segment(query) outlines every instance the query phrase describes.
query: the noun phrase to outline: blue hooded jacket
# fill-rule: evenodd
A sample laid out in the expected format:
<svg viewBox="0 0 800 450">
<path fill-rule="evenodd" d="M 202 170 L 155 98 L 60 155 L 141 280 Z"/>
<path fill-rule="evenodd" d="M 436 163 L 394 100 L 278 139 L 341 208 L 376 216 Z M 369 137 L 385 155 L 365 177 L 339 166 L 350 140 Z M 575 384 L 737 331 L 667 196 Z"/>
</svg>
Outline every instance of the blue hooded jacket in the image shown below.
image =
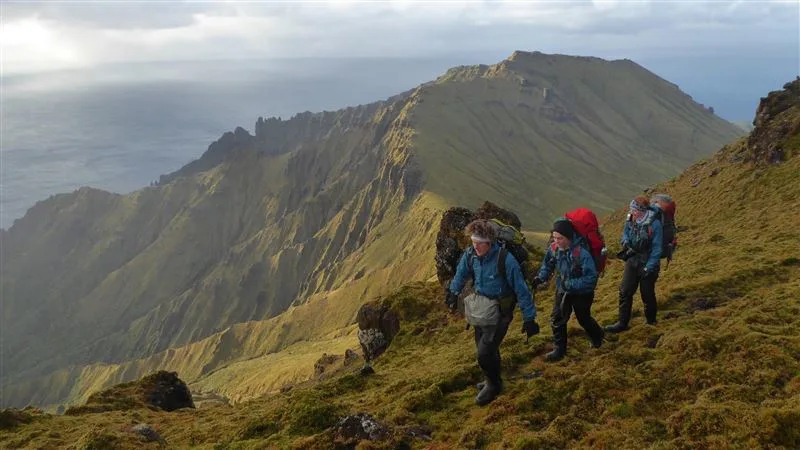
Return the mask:
<svg viewBox="0 0 800 450">
<path fill-rule="evenodd" d="M 662 251 L 663 228 L 660 220 L 654 218 L 649 220 L 645 220 L 642 224 L 637 224 L 635 220 L 631 219 L 627 220 L 624 226 L 621 244 L 630 248 L 646 259 L 646 269 L 650 272 L 654 272 L 660 269 L 660 259 Z M 651 211 L 651 214 L 656 214 L 660 211 Z"/>
<path fill-rule="evenodd" d="M 468 279 L 472 277 L 475 291 L 480 294 L 492 298 L 500 298 L 514 293 L 525 321 L 535 320 L 536 310 L 532 295 L 523 277 L 520 265 L 510 252 L 506 253 L 505 268 L 505 280 L 497 276 L 498 269 L 497 264 L 500 248 L 499 244 L 494 243 L 485 256 L 477 256 L 472 246 L 464 252 L 458 264 L 455 276 L 451 282 L 449 289 L 455 294 L 459 294 Z M 468 262 L 471 258 L 472 267 L 468 267 Z"/>
<path fill-rule="evenodd" d="M 557 272 L 556 281 L 557 292 L 564 292 L 580 294 L 593 292 L 597 284 L 598 274 L 594 260 L 588 250 L 580 244 L 583 237 L 576 237 L 572 242 L 569 249 L 565 250 L 558 248 L 553 252 L 552 247 L 548 247 L 537 278 L 543 281 L 547 281 L 554 271 Z M 577 247 L 580 251 L 577 266 L 574 258 L 574 252 Z M 580 271 L 575 269 L 580 266 Z"/>
</svg>

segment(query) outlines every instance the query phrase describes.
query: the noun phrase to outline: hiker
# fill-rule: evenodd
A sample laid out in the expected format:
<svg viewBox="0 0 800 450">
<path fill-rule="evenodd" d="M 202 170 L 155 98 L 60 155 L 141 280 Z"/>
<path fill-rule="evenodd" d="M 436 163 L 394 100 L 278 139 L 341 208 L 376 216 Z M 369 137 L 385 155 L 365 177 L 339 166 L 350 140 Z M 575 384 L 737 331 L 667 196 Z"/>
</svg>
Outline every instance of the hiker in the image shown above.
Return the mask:
<svg viewBox="0 0 800 450">
<path fill-rule="evenodd" d="M 604 331 L 591 315 L 591 311 L 598 274 L 592 254 L 584 246 L 583 237 L 576 233 L 570 220 L 562 217 L 553 223 L 552 231 L 553 244 L 548 248 L 539 272 L 533 283 L 534 289 L 549 280 L 550 276 L 556 273 L 556 289 L 554 306 L 551 316 L 551 325 L 553 332 L 554 349 L 545 355 L 546 361 L 552 362 L 560 360 L 566 355 L 567 339 L 567 323 L 573 310 L 579 323 L 589 336 L 592 347 L 599 348 L 603 343 Z"/>
<path fill-rule="evenodd" d="M 524 319 L 522 331 L 529 337 L 539 333 L 539 326 L 535 320 L 536 310 L 532 295 L 523 277 L 519 263 L 511 254 L 496 241 L 496 230 L 488 220 L 478 219 L 467 225 L 467 232 L 471 234 L 472 247 L 466 250 L 459 261 L 455 275 L 449 286 L 445 301 L 446 305 L 453 311 L 457 308 L 458 295 L 464 287 L 469 277 L 473 279 L 474 293 L 469 295 L 464 299 L 465 313 L 469 322 L 473 325 L 478 363 L 486 379 L 478 385 L 480 391 L 475 400 L 478 405 L 483 406 L 495 399 L 503 390 L 503 382 L 501 376 L 501 358 L 499 347 L 505 336 L 512 320 L 514 307 L 518 303 Z"/>
<path fill-rule="evenodd" d="M 633 296 L 638 288 L 644 305 L 644 312 L 647 324 L 655 325 L 657 321 L 657 304 L 655 290 L 655 284 L 659 274 L 662 251 L 662 225 L 657 210 L 651 209 L 649 200 L 643 196 L 637 196 L 630 204 L 630 212 L 629 217 L 625 224 L 621 241 L 622 250 L 617 256 L 625 261 L 625 267 L 619 290 L 619 317 L 617 322 L 612 325 L 606 326 L 605 330 L 614 333 L 619 333 L 628 330 L 631 314 Z"/>
</svg>

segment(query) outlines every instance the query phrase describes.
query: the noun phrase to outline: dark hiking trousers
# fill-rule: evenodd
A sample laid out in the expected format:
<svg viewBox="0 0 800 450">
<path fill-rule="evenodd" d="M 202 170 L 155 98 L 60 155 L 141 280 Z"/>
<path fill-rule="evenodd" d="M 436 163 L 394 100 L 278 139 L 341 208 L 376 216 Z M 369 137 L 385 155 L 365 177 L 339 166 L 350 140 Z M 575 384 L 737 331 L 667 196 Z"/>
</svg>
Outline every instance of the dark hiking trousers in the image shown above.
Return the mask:
<svg viewBox="0 0 800 450">
<path fill-rule="evenodd" d="M 513 313 L 507 314 L 501 314 L 498 325 L 494 326 L 480 327 L 474 327 L 478 363 L 487 380 L 497 388 L 502 384 L 501 377 L 501 357 L 499 348 L 507 332 L 513 317 Z"/>
<path fill-rule="evenodd" d="M 655 323 L 657 312 L 657 303 L 655 291 L 655 284 L 659 275 L 658 271 L 643 276 L 645 264 L 639 257 L 631 257 L 625 263 L 625 267 L 619 291 L 619 323 L 627 328 L 629 324 L 631 313 L 633 296 L 636 292 L 637 288 L 640 289 L 641 297 L 644 304 L 644 311 L 645 317 L 648 323 Z"/>
<path fill-rule="evenodd" d="M 594 297 L 594 292 L 578 294 L 574 293 L 564 296 L 565 293 L 557 291 L 551 316 L 551 325 L 555 336 L 560 336 L 563 341 L 564 348 L 566 345 L 566 329 L 567 323 L 573 310 L 578 322 L 588 335 L 593 344 L 598 345 L 602 342 L 604 331 L 591 315 L 591 307 Z"/>
</svg>

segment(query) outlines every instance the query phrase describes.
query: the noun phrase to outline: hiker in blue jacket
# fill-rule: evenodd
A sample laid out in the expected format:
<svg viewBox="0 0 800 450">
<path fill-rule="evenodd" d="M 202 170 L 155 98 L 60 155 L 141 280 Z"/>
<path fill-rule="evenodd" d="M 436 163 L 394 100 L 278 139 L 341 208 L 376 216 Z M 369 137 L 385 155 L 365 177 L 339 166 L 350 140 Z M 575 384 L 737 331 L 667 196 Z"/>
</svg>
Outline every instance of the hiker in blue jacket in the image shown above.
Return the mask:
<svg viewBox="0 0 800 450">
<path fill-rule="evenodd" d="M 621 242 L 622 250 L 618 256 L 625 260 L 625 267 L 619 290 L 619 317 L 617 323 L 605 327 L 606 331 L 617 333 L 627 330 L 630 322 L 633 296 L 639 287 L 644 307 L 644 313 L 647 324 L 655 325 L 657 321 L 657 303 L 655 291 L 655 284 L 658 278 L 660 269 L 660 259 L 662 251 L 662 225 L 657 211 L 651 209 L 648 199 L 643 196 L 637 196 L 630 204 L 630 212 L 629 217 L 624 226 Z"/>
<path fill-rule="evenodd" d="M 597 348 L 601 346 L 604 338 L 604 331 L 591 315 L 591 307 L 598 276 L 596 266 L 591 254 L 582 244 L 582 237 L 575 232 L 569 219 L 561 218 L 554 222 L 552 230 L 553 243 L 548 249 L 537 277 L 533 281 L 534 289 L 549 279 L 552 274 L 556 273 L 556 290 L 554 306 L 551 316 L 551 325 L 553 332 L 554 349 L 545 356 L 546 361 L 559 361 L 566 355 L 567 339 L 567 323 L 573 309 L 579 323 L 587 333 L 593 347 Z"/>
<path fill-rule="evenodd" d="M 472 246 L 464 252 L 458 264 L 455 276 L 449 286 L 445 301 L 446 305 L 453 311 L 457 308 L 458 295 L 464 287 L 468 279 L 472 277 L 474 293 L 467 296 L 464 300 L 466 309 L 477 299 L 481 299 L 488 304 L 493 317 L 486 325 L 473 325 L 478 364 L 485 376 L 485 381 L 478 384 L 480 391 L 475 400 L 478 405 L 482 406 L 492 401 L 503 389 L 501 374 L 501 358 L 499 347 L 505 336 L 513 317 L 514 305 L 518 304 L 523 316 L 523 332 L 529 337 L 539 332 L 539 327 L 535 320 L 536 310 L 533 297 L 525 281 L 518 261 L 497 243 L 495 229 L 488 220 L 478 219 L 467 225 L 467 232 L 471 234 Z"/>
</svg>

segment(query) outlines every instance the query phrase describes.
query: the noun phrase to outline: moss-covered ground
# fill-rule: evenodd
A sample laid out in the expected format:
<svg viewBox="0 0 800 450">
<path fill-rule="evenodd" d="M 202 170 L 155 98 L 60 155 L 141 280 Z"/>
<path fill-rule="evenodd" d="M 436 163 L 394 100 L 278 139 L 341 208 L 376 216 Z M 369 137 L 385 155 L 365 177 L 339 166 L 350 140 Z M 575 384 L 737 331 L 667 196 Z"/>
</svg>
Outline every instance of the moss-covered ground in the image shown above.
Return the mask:
<svg viewBox="0 0 800 450">
<path fill-rule="evenodd" d="M 435 283 L 415 282 L 384 298 L 401 317 L 401 330 L 386 353 L 374 362 L 375 375 L 360 376 L 356 366 L 326 380 L 299 385 L 288 391 L 233 406 L 216 406 L 168 413 L 141 408 L 71 416 L 57 416 L 28 411 L 2 417 L 0 446 L 10 448 L 106 448 L 158 446 L 156 442 L 145 444 L 129 429 L 137 423 L 149 423 L 173 447 L 224 448 L 318 448 L 353 447 L 357 444 L 335 439 L 335 423 L 346 414 L 369 413 L 390 430 L 386 440 L 358 442 L 358 448 L 757 448 L 800 448 L 800 158 L 792 158 L 778 165 L 758 166 L 738 161 L 744 144 L 734 144 L 656 190 L 672 193 L 678 204 L 679 248 L 669 268 L 663 269 L 658 283 L 659 319 L 657 326 L 645 326 L 637 294 L 631 330 L 593 350 L 574 319 L 570 322 L 568 358 L 554 365 L 543 362 L 542 355 L 550 349 L 547 315 L 552 306 L 551 291 L 536 293 L 542 334 L 526 342 L 517 316 L 502 347 L 506 391 L 486 408 L 474 406 L 475 383 L 482 378 L 474 360 L 472 336 L 459 316 L 448 313 L 441 303 L 441 289 Z M 613 261 L 599 284 L 593 311 L 602 325 L 615 321 L 620 264 Z M 604 230 L 613 252 L 621 230 L 623 211 L 609 217 Z"/>
<path fill-rule="evenodd" d="M 800 448 L 800 157 L 799 127 L 775 127 L 781 152 L 772 147 L 752 147 L 744 140 L 727 146 L 710 159 L 694 165 L 682 175 L 654 189 L 672 195 L 678 203 L 679 247 L 671 266 L 663 268 L 657 287 L 660 320 L 656 326 L 645 325 L 638 302 L 634 307 L 632 329 L 593 349 L 574 320 L 569 325 L 569 356 L 559 363 L 546 364 L 541 357 L 550 347 L 546 316 L 552 305 L 552 291 L 539 292 L 536 300 L 544 332 L 527 342 L 520 333 L 521 321 L 517 316 L 502 347 L 506 391 L 486 408 L 474 406 L 475 384 L 482 378 L 474 360 L 473 339 L 462 318 L 448 312 L 442 303 L 442 289 L 433 282 L 413 282 L 380 299 L 399 315 L 402 327 L 387 351 L 373 363 L 374 373 L 363 377 L 352 365 L 320 381 L 310 381 L 283 392 L 235 405 L 216 405 L 167 413 L 115 398 L 102 398 L 106 411 L 76 408 L 71 415 L 50 415 L 34 409 L 0 411 L 0 448 L 137 448 L 166 446 L 177 448 L 526 448 Z M 593 312 L 602 324 L 615 321 L 621 264 L 613 261 L 598 286 Z M 337 424 L 343 416 L 368 413 L 386 430 L 379 440 L 357 442 L 340 435 Z M 615 253 L 625 213 L 621 209 L 607 218 L 604 229 L 611 252 Z M 131 428 L 147 423 L 164 439 L 146 443 Z M 778 116 L 780 124 L 800 124 L 800 110 L 794 108 Z"/>
</svg>

